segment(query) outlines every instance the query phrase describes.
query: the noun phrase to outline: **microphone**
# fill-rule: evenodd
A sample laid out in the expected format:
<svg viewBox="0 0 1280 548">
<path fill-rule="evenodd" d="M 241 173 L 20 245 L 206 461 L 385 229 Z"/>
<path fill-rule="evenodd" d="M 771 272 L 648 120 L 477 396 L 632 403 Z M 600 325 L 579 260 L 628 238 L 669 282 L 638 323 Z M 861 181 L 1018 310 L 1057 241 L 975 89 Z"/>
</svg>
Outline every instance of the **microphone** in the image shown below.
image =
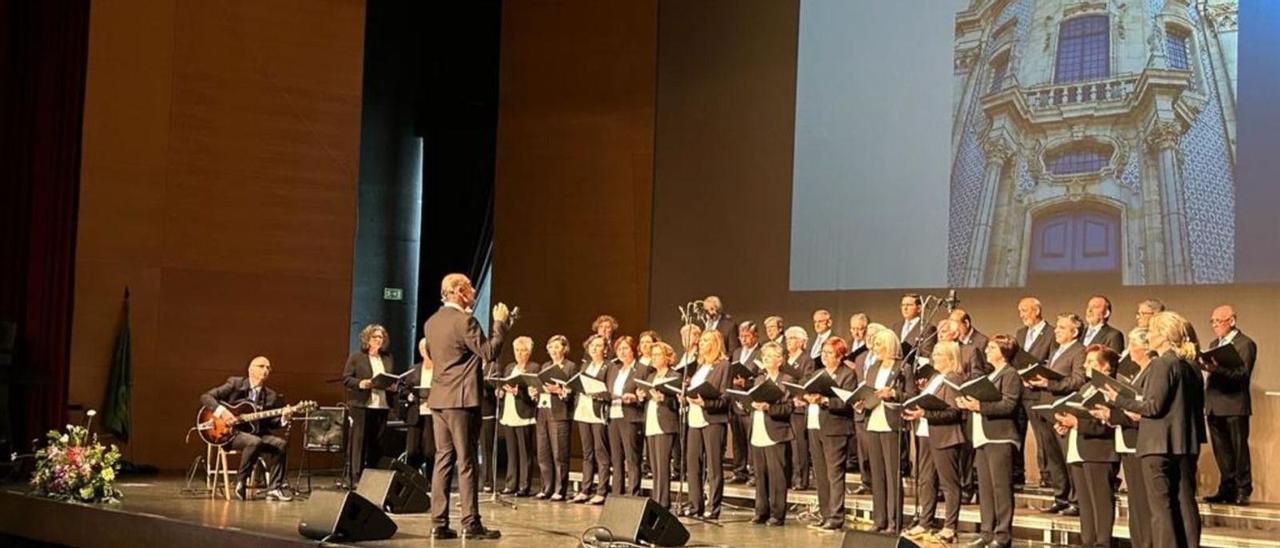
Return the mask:
<svg viewBox="0 0 1280 548">
<path fill-rule="evenodd" d="M 518 305 L 511 308 L 509 316 L 509 322 L 513 324 L 519 318 L 520 314 L 520 308 Z"/>
<path fill-rule="evenodd" d="M 948 290 L 948 294 L 944 302 L 949 312 L 954 310 L 959 304 L 960 300 L 957 295 L 957 291 L 953 288 Z"/>
</svg>

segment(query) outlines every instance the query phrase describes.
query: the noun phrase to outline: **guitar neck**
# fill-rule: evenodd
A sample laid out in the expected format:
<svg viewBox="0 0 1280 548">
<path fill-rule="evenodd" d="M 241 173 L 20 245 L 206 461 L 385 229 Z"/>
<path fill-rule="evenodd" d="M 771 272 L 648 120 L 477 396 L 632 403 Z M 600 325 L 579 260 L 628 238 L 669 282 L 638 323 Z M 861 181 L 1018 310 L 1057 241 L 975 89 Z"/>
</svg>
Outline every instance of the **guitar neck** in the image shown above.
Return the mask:
<svg viewBox="0 0 1280 548">
<path fill-rule="evenodd" d="M 294 406 L 286 406 L 281 408 L 271 410 L 252 413 L 241 415 L 237 418 L 243 422 L 249 422 L 272 417 L 281 416 L 292 409 Z"/>
</svg>

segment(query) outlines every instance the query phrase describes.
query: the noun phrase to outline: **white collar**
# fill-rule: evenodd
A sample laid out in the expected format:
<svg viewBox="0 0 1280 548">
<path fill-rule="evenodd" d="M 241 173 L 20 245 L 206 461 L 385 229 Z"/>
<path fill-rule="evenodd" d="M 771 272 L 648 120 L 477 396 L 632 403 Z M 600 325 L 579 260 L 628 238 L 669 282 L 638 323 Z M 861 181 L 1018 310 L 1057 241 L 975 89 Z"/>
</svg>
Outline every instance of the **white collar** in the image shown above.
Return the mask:
<svg viewBox="0 0 1280 548">
<path fill-rule="evenodd" d="M 467 309 L 465 309 L 460 305 L 454 302 L 450 301 L 445 301 L 442 307 L 452 308 L 465 313 L 469 313 Z"/>
</svg>

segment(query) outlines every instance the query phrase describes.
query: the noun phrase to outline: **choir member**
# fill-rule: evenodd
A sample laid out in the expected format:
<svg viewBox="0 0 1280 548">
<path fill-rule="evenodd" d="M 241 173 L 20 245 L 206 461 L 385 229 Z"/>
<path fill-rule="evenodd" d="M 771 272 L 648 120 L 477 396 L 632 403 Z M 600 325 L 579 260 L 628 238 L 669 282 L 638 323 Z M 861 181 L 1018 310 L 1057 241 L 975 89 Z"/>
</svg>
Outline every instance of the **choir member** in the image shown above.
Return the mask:
<svg viewBox="0 0 1280 548">
<path fill-rule="evenodd" d="M 705 298 L 703 302 L 704 323 L 703 330 L 708 331 L 714 330 L 719 332 L 724 342 L 726 356 L 730 356 L 739 345 L 736 326 L 731 316 L 723 313 L 723 306 L 719 296 L 711 295 Z"/>
<path fill-rule="evenodd" d="M 500 402 L 498 409 L 498 424 L 501 428 L 506 447 L 507 461 L 505 487 L 501 494 L 525 497 L 531 494 L 534 453 L 534 431 L 537 393 L 535 389 L 522 383 L 515 386 L 504 385 L 498 388 L 495 394 Z M 523 335 L 512 342 L 515 361 L 503 368 L 500 376 L 506 378 L 513 375 L 536 374 L 536 364 L 530 362 L 534 340 Z"/>
<path fill-rule="evenodd" d="M 430 485 L 433 474 L 435 455 L 434 435 L 430 408 L 426 405 L 426 395 L 432 386 L 433 363 L 427 355 L 426 338 L 419 340 L 418 351 L 422 360 L 404 379 L 409 404 L 405 418 L 407 430 L 406 439 L 406 460 L 409 465 L 422 472 Z"/>
<path fill-rule="evenodd" d="M 730 436 L 733 447 L 732 483 L 747 483 L 750 478 L 747 435 L 750 421 L 749 411 L 738 406 L 731 406 Z M 740 363 L 752 372 L 756 371 L 755 361 L 759 358 L 758 329 L 753 321 L 745 321 L 738 325 L 737 336 L 740 346 L 730 354 L 730 363 Z M 755 377 L 734 376 L 731 380 L 732 387 L 741 390 L 748 389 Z"/>
<path fill-rule="evenodd" d="M 900 303 L 900 312 L 903 319 L 894 325 L 893 329 L 900 342 L 908 348 L 914 348 L 918 343 L 921 348 L 916 353 L 920 356 L 927 356 L 931 354 L 931 350 L 936 338 L 936 331 L 934 326 L 927 323 L 921 316 L 923 309 L 923 300 L 919 294 L 910 293 L 902 296 Z"/>
<path fill-rule="evenodd" d="M 945 503 L 943 527 L 935 535 L 939 541 L 950 543 L 956 541 L 960 509 L 962 453 L 965 449 L 964 414 L 957 408 L 951 405 L 961 395 L 945 381 L 958 385 L 965 381 L 965 375 L 960 366 L 960 344 L 951 340 L 935 344 L 930 361 L 937 373 L 926 383 L 919 393 L 934 395 L 950 405 L 944 410 L 928 410 L 914 406 L 903 410 L 903 419 L 919 422 L 916 428 L 917 440 L 921 445 L 921 458 L 917 468 L 921 476 L 921 511 L 915 526 L 906 533 L 910 536 L 919 536 L 929 532 L 936 510 L 939 482 L 945 497 Z"/>
<path fill-rule="evenodd" d="M 723 494 L 724 479 L 722 465 L 728 417 L 728 402 L 722 391 L 729 388 L 728 365 L 720 333 L 714 330 L 705 330 L 699 339 L 697 368 L 689 382 L 690 391 L 703 383 L 710 383 L 720 394 L 717 398 L 705 399 L 692 394 L 685 399 L 689 403 L 685 459 L 690 491 L 690 504 L 682 513 L 687 516 L 699 516 L 711 519 L 719 519 Z"/>
<path fill-rule="evenodd" d="M 592 322 L 592 331 L 594 335 L 598 335 L 604 339 L 605 351 L 606 360 L 614 357 L 613 353 L 614 333 L 619 329 L 619 323 L 612 315 L 600 315 Z"/>
<path fill-rule="evenodd" d="M 1244 367 L 1221 367 L 1211 359 L 1204 360 L 1203 367 L 1208 372 L 1205 397 L 1208 431 L 1212 441 L 1213 454 L 1219 470 L 1221 480 L 1216 494 L 1205 499 L 1209 502 L 1247 505 L 1253 490 L 1251 472 L 1249 441 L 1251 407 L 1250 384 L 1257 354 L 1257 344 L 1237 327 L 1235 310 L 1230 305 L 1221 305 L 1211 312 L 1211 327 L 1216 337 L 1210 344 L 1210 348 L 1231 344 L 1243 360 Z"/>
<path fill-rule="evenodd" d="M 996 401 L 982 401 L 966 396 L 956 398 L 957 407 L 970 411 L 970 436 L 976 449 L 975 464 L 978 470 L 980 518 L 978 542 L 973 544 L 997 548 L 1010 547 L 1014 511 L 1013 472 L 1012 463 L 1021 458 L 1020 446 L 1024 438 L 1016 425 L 1016 416 L 1022 407 L 1023 383 L 1018 373 L 1010 364 L 1018 349 L 1016 340 L 1006 335 L 995 335 L 986 347 L 986 361 L 991 364 L 993 371 L 986 377 L 1000 390 L 1001 398 Z"/>
<path fill-rule="evenodd" d="M 579 490 L 571 502 L 599 505 L 604 503 L 608 491 L 610 476 L 610 464 L 605 405 L 606 394 L 591 395 L 580 393 L 575 398 L 573 420 L 577 423 L 583 454 L 583 472 Z M 587 357 L 578 373 L 603 382 L 608 369 L 605 356 L 606 338 L 596 333 L 585 342 Z"/>
<path fill-rule="evenodd" d="M 613 483 L 610 492 L 614 494 L 635 496 L 640 494 L 642 430 L 645 418 L 643 405 L 637 394 L 638 386 L 635 381 L 648 373 L 637 364 L 634 339 L 629 336 L 621 336 L 614 342 L 615 364 L 609 368 L 606 377 L 608 408 L 608 434 Z"/>
<path fill-rule="evenodd" d="M 794 409 L 791 420 L 793 436 L 790 446 L 790 468 L 791 488 L 797 490 L 808 490 L 811 464 L 805 419 L 804 415 L 807 403 L 797 395 L 793 400 Z M 785 347 L 788 354 L 783 369 L 788 375 L 801 380 L 807 379 L 814 372 L 815 364 L 806 352 L 808 335 L 804 329 L 798 326 L 793 326 L 786 329 L 784 333 Z"/>
<path fill-rule="evenodd" d="M 862 401 L 855 401 L 855 409 L 867 415 L 866 419 L 870 445 L 873 500 L 873 526 L 877 532 L 895 535 L 902 527 L 901 457 L 901 415 L 898 409 L 889 409 L 897 406 L 901 400 L 903 369 L 900 340 L 894 330 L 886 329 L 875 333 L 871 340 L 871 350 L 876 356 L 876 362 L 869 370 L 867 375 L 878 399 L 868 409 Z"/>
<path fill-rule="evenodd" d="M 1050 381 L 1038 375 L 1026 381 L 1026 386 L 1039 393 L 1041 404 L 1049 404 L 1061 397 L 1076 391 L 1085 383 L 1084 362 L 1085 355 L 1084 347 L 1079 341 L 1079 335 L 1083 322 L 1077 315 L 1070 313 L 1058 315 L 1054 328 L 1054 336 L 1058 346 L 1048 361 L 1048 367 L 1063 376 L 1062 380 Z M 1039 420 L 1042 426 L 1037 432 L 1036 444 L 1044 446 L 1047 466 L 1053 485 L 1055 503 L 1044 511 L 1066 515 L 1078 515 L 1077 497 L 1069 475 L 1062 445 L 1054 432 L 1054 419 L 1050 413 L 1035 412 L 1030 420 Z"/>
<path fill-rule="evenodd" d="M 1130 543 L 1133 548 L 1149 548 L 1153 546 L 1151 536 L 1150 513 L 1140 457 L 1136 453 L 1140 416 L 1132 412 L 1115 410 L 1105 406 L 1097 406 L 1089 412 L 1095 417 L 1115 426 L 1114 446 L 1121 462 L 1127 494 L 1128 508 L 1128 523 Z M 1142 392 L 1149 364 L 1155 356 L 1149 346 L 1147 328 L 1140 327 L 1130 331 L 1127 338 L 1128 346 L 1127 351 L 1129 358 L 1138 366 L 1139 371 L 1129 382 L 1138 392 Z M 1149 324 L 1150 315 L 1147 320 L 1139 323 Z"/>
<path fill-rule="evenodd" d="M 1082 546 L 1110 548 L 1112 541 L 1112 528 L 1114 520 L 1113 486 L 1115 465 L 1118 461 L 1114 448 L 1115 433 L 1112 427 L 1092 416 L 1081 416 L 1068 412 L 1057 412 L 1055 416 L 1057 433 L 1066 438 L 1066 457 L 1079 499 Z M 1087 348 L 1085 362 L 1087 374 L 1113 376 L 1119 364 L 1119 355 L 1104 344 L 1093 344 Z M 1092 392 L 1087 389 L 1081 394 Z"/>
<path fill-rule="evenodd" d="M 1025 297 L 1019 300 L 1017 308 L 1020 321 L 1023 325 L 1015 332 L 1016 344 L 1039 362 L 1046 362 L 1056 349 L 1056 343 L 1051 328 L 1044 319 L 1041 302 L 1036 297 Z M 1029 433 L 1037 440 L 1050 435 L 1046 432 L 1040 432 L 1048 427 L 1044 421 L 1031 419 L 1037 414 L 1030 408 L 1041 403 L 1039 395 L 1032 393 L 1021 399 L 1020 407 L 1015 416 L 1015 422 L 1018 428 L 1019 445 L 1025 442 Z M 1052 485 L 1047 471 L 1046 449 L 1038 440 L 1035 446 L 1035 458 L 1041 474 L 1040 487 L 1048 487 Z M 1019 454 L 1014 460 L 1014 485 L 1025 485 L 1025 457 Z"/>
<path fill-rule="evenodd" d="M 1082 334 L 1082 344 L 1087 347 L 1097 343 L 1108 347 L 1118 354 L 1124 352 L 1124 336 L 1122 332 L 1108 324 L 1112 311 L 1112 304 L 1107 297 L 1100 295 L 1094 295 L 1087 301 L 1085 315 L 1086 326 Z"/>
<path fill-rule="evenodd" d="M 749 432 L 753 466 L 756 472 L 755 485 L 755 510 L 753 523 L 779 527 L 784 524 L 787 504 L 786 444 L 792 437 L 790 418 L 792 404 L 789 398 L 785 395 L 775 402 L 752 402 Z M 771 341 L 764 344 L 760 352 L 763 369 L 754 384 L 763 384 L 766 379 L 782 387 L 783 382 L 794 382 L 798 380 L 780 371 L 783 361 L 783 348 L 778 343 Z"/>
<path fill-rule="evenodd" d="M 677 442 L 679 423 L 679 401 L 658 389 L 642 391 L 645 396 L 645 416 L 644 431 L 650 468 L 653 472 L 653 487 L 650 493 L 651 499 L 668 511 L 671 507 L 670 495 L 672 451 Z M 650 374 L 646 380 L 651 384 L 656 385 L 665 380 L 679 387 L 682 381 L 680 373 L 670 369 L 675 357 L 674 350 L 668 343 L 658 342 L 652 345 L 650 352 Z"/>
<path fill-rule="evenodd" d="M 828 338 L 833 336 L 831 315 L 829 311 L 825 309 L 818 309 L 812 314 L 812 319 L 814 334 L 810 340 L 809 357 L 816 364 L 821 363 L 821 353 L 823 345 Z"/>
<path fill-rule="evenodd" d="M 561 502 L 568 497 L 571 423 L 570 395 L 562 385 L 553 382 L 544 384 L 538 398 L 537 425 L 537 439 L 536 443 L 541 485 L 537 498 Z M 570 343 L 564 335 L 553 335 L 546 346 L 550 359 L 541 370 L 558 369 L 564 379 L 570 379 L 577 371 L 577 365 L 565 357 Z"/>
<path fill-rule="evenodd" d="M 638 346 L 637 353 L 639 365 L 646 368 L 650 367 L 652 348 L 654 344 L 661 341 L 660 335 L 657 331 L 651 330 L 642 331 L 637 340 Z"/>
<path fill-rule="evenodd" d="M 785 349 L 784 328 L 784 321 L 782 317 L 776 316 L 770 316 L 764 319 L 763 323 L 766 335 L 765 340 L 777 343 Z"/>
<path fill-rule="evenodd" d="M 865 314 L 859 313 L 851 317 L 851 330 L 854 340 L 858 340 L 867 350 L 857 353 L 852 360 L 857 384 L 868 383 L 867 372 L 876 362 L 876 354 L 869 349 L 870 342 L 877 331 L 887 328 L 881 324 L 869 323 L 869 319 Z M 855 441 L 858 457 L 858 464 L 860 483 L 852 493 L 856 495 L 870 494 L 872 490 L 871 458 L 870 437 L 866 428 L 866 414 L 856 412 L 854 417 Z"/>
<path fill-rule="evenodd" d="M 1118 393 L 1109 387 L 1102 389 L 1108 400 L 1113 400 L 1118 408 L 1140 414 L 1137 452 L 1142 458 L 1151 516 L 1153 546 L 1199 547 L 1200 519 L 1195 499 L 1196 468 L 1200 444 L 1206 440 L 1203 425 L 1204 384 L 1200 372 L 1189 362 L 1196 358 L 1197 350 L 1189 335 L 1189 324 L 1181 315 L 1166 311 L 1151 317 L 1148 335 L 1151 346 L 1160 355 L 1148 365 L 1141 399 Z"/>
<path fill-rule="evenodd" d="M 1152 298 L 1139 302 L 1135 316 L 1136 320 L 1136 327 L 1142 329 L 1148 329 L 1150 320 L 1155 314 L 1165 311 L 1166 308 L 1163 302 Z"/>
<path fill-rule="evenodd" d="M 379 374 L 394 374 L 394 364 L 392 356 L 384 351 L 390 340 L 385 328 L 377 324 L 369 324 L 359 333 L 360 351 L 352 354 L 346 361 L 343 374 L 343 383 L 347 390 L 347 403 L 352 415 L 352 422 L 348 444 L 350 473 L 353 482 L 358 482 L 362 471 L 367 466 L 376 464 L 381 456 L 378 442 L 385 427 L 390 407 L 390 397 L 387 392 L 396 392 L 394 384 L 385 390 L 373 387 L 373 378 Z"/>
<path fill-rule="evenodd" d="M 855 411 L 850 404 L 838 398 L 831 398 L 818 394 L 806 394 L 806 426 L 814 469 L 814 480 L 817 486 L 819 509 L 822 520 L 818 527 L 828 530 L 839 530 L 843 528 L 845 517 L 845 490 L 847 453 L 853 432 L 853 415 Z M 856 376 L 851 369 L 843 365 L 843 358 L 848 352 L 848 345 L 841 337 L 832 336 L 825 339 L 819 355 L 823 369 L 814 374 L 825 374 L 834 379 L 834 386 L 852 392 L 856 387 Z"/>
</svg>

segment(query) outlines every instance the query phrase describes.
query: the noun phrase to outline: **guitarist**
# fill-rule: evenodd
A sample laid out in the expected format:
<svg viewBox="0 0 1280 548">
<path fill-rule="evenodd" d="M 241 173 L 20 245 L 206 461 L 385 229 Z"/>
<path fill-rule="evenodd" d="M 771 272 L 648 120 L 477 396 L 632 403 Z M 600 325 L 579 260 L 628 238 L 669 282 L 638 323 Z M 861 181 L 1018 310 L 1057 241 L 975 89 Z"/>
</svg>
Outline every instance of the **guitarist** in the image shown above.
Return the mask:
<svg viewBox="0 0 1280 548">
<path fill-rule="evenodd" d="M 253 464 L 260 458 L 264 458 L 269 462 L 268 473 L 270 484 L 266 496 L 267 500 L 292 501 L 292 496 L 285 482 L 286 440 L 269 432 L 271 428 L 286 425 L 292 414 L 287 412 L 281 419 L 266 419 L 260 424 L 262 436 L 241 431 L 236 433 L 229 444 L 229 448 L 242 452 L 234 493 L 239 500 L 246 500 L 246 482 L 250 476 Z M 261 411 L 285 407 L 284 397 L 264 385 L 271 371 L 271 363 L 266 357 L 258 356 L 249 361 L 247 377 L 231 377 L 223 384 L 201 395 L 201 404 L 215 411 L 216 416 L 231 419 L 235 416 L 222 405 L 248 401 L 253 402 Z"/>
</svg>

